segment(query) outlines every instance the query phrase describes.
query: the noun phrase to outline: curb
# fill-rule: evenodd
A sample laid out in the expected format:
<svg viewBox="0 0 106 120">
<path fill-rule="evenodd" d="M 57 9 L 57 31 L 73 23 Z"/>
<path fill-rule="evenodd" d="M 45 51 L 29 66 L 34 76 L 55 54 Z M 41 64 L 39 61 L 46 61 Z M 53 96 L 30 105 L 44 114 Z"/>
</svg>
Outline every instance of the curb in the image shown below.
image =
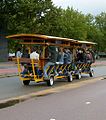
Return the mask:
<svg viewBox="0 0 106 120">
<path fill-rule="evenodd" d="M 93 83 L 100 80 L 104 80 L 106 77 L 106 76 L 103 76 L 99 77 L 93 78 L 88 81 L 86 80 L 88 79 L 84 79 L 84 81 L 80 81 L 75 83 L 71 83 L 64 85 L 53 88 L 48 89 L 36 92 L 31 93 L 26 95 L 19 96 L 7 99 L 1 100 L 0 101 L 0 109 L 1 109 L 12 106 L 16 104 L 20 103 L 35 97 L 40 97 L 51 94 L 60 92 L 66 90 L 77 88 L 87 84 Z"/>
<path fill-rule="evenodd" d="M 11 77 L 18 76 L 18 74 L 16 73 L 12 73 L 14 74 L 2 74 L 4 75 L 0 74 L 0 78 Z"/>
<path fill-rule="evenodd" d="M 102 66 L 106 66 L 106 64 L 92 64 L 91 66 L 93 67 Z"/>
</svg>

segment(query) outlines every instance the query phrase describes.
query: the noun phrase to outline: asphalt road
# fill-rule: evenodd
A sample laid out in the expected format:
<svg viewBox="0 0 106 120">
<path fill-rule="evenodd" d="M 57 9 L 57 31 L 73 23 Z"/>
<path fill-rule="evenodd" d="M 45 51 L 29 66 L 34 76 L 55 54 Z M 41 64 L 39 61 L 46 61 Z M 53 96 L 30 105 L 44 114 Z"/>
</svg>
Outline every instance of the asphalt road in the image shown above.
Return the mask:
<svg viewBox="0 0 106 120">
<path fill-rule="evenodd" d="M 33 92 L 34 92 L 46 89 L 50 89 L 52 87 L 47 87 L 46 83 L 41 83 L 37 84 L 33 82 L 31 82 L 30 86 L 26 86 L 22 85 L 22 83 L 19 79 L 18 77 L 9 77 L 7 78 L 0 78 L 0 100 L 9 98 L 18 96 L 26 94 Z M 100 67 L 95 67 L 94 69 L 95 73 L 95 77 L 99 76 L 106 75 L 106 66 L 98 66 Z M 68 84 L 69 83 L 64 80 L 58 80 L 60 81 L 56 81 L 53 87 L 55 87 L 60 86 L 64 84 Z M 84 77 L 80 80 L 84 80 L 85 78 L 90 79 L 89 75 L 85 75 L 87 76 L 82 76 Z M 78 82 L 78 80 L 74 80 L 73 82 Z"/>
<path fill-rule="evenodd" d="M 0 119 L 3 120 L 106 120 L 106 79 L 102 80 L 99 80 L 93 83 L 84 85 L 76 88 L 75 89 L 71 89 L 71 88 L 58 93 L 58 92 L 44 96 L 39 97 L 31 99 L 19 104 L 17 104 L 14 106 L 2 109 L 0 109 Z"/>
</svg>

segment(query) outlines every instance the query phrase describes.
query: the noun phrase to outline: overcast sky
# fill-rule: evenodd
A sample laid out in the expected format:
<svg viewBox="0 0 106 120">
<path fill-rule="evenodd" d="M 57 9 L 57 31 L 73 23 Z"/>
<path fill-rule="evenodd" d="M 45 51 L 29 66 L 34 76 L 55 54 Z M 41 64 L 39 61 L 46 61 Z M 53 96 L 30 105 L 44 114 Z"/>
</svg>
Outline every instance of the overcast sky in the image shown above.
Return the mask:
<svg viewBox="0 0 106 120">
<path fill-rule="evenodd" d="M 73 7 L 75 9 L 79 11 L 83 11 L 81 12 L 85 14 L 90 13 L 94 15 L 100 14 L 102 12 L 106 12 L 106 0 L 52 0 L 55 5 L 57 6 L 61 6 L 63 8 L 67 8 L 67 6 Z"/>
</svg>

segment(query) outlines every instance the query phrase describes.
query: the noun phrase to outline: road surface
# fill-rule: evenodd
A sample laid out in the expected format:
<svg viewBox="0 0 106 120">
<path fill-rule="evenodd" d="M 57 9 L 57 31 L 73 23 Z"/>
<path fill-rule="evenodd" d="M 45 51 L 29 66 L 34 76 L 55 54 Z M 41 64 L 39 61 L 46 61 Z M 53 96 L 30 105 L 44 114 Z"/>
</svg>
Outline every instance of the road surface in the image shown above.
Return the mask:
<svg viewBox="0 0 106 120">
<path fill-rule="evenodd" d="M 6 78 L 0 78 L 0 100 L 12 97 L 14 97 L 26 94 L 33 92 L 34 92 L 46 89 L 50 89 L 52 87 L 47 87 L 46 83 L 35 84 L 34 82 L 31 82 L 30 86 L 23 86 L 21 82 L 18 77 L 10 77 Z M 98 66 L 100 67 L 95 67 L 94 69 L 96 78 L 98 76 L 106 75 L 106 66 Z M 64 80 L 60 80 L 56 82 L 55 83 L 53 87 L 55 87 L 60 86 L 64 84 L 68 84 L 68 82 Z M 84 78 L 92 79 L 88 76 L 90 75 L 85 75 L 87 76 L 82 76 L 84 77 L 80 80 L 86 79 Z M 72 81 L 75 82 L 79 80 L 77 80 Z"/>
<path fill-rule="evenodd" d="M 31 99 L 21 103 L 17 104 L 14 106 L 2 109 L 0 109 L 0 119 L 3 120 L 106 120 L 106 79 L 104 80 L 99 80 L 93 83 L 89 84 L 73 89 L 64 90 L 64 91 L 58 93 L 58 92 L 44 96 Z"/>
</svg>

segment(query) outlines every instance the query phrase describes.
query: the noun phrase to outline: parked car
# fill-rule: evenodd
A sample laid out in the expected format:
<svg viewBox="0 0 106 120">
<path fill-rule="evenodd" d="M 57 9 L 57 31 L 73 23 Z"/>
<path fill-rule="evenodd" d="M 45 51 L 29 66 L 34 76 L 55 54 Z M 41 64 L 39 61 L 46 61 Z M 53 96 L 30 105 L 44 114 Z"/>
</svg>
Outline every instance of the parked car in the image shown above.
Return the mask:
<svg viewBox="0 0 106 120">
<path fill-rule="evenodd" d="M 13 60 L 11 59 L 15 57 L 15 53 L 9 53 L 8 56 L 8 60 L 11 61 Z"/>
<path fill-rule="evenodd" d="M 102 58 L 106 57 L 106 52 L 98 52 L 98 56 L 101 58 Z"/>
</svg>

